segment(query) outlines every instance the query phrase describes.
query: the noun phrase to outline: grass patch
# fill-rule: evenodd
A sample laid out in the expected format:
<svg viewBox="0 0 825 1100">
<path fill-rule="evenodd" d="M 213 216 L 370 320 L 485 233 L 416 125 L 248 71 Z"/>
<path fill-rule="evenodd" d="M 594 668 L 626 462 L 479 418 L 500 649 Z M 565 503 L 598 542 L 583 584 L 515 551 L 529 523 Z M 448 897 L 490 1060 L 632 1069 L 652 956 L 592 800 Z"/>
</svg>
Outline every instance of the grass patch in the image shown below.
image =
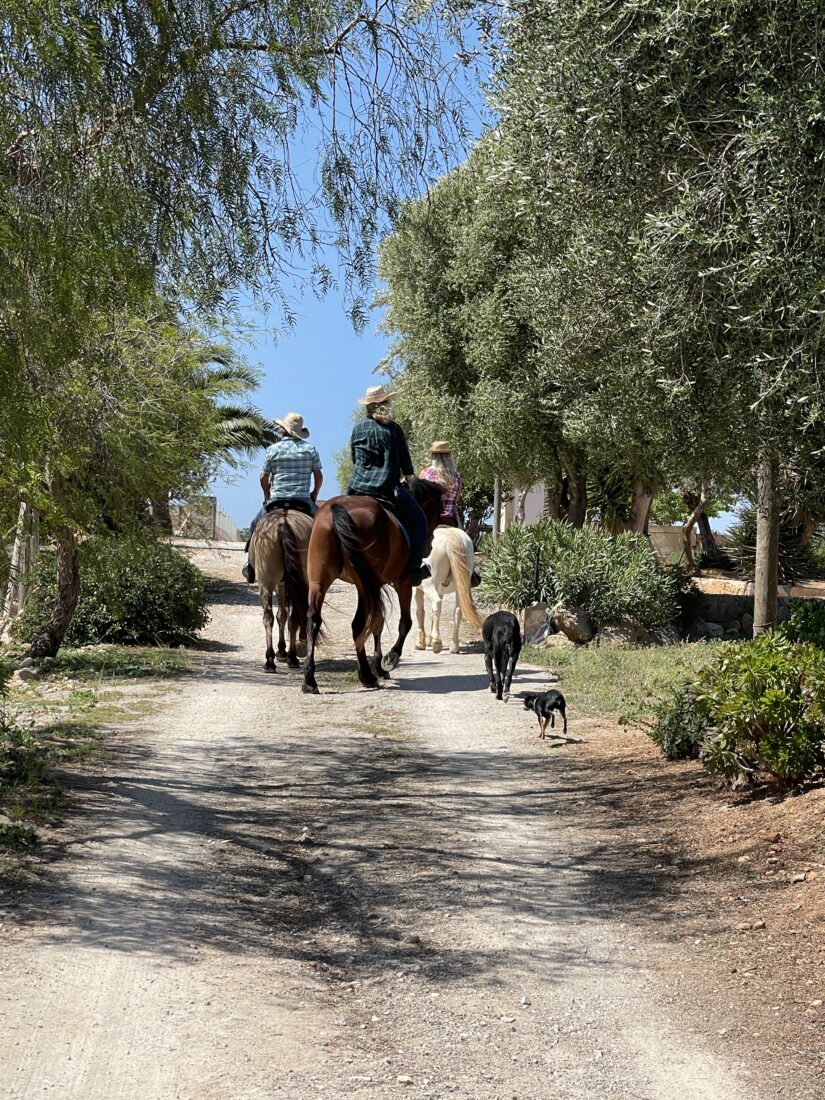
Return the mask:
<svg viewBox="0 0 825 1100">
<path fill-rule="evenodd" d="M 68 675 L 80 680 L 107 678 L 117 679 L 168 678 L 184 674 L 190 669 L 190 656 L 185 650 L 165 647 L 143 647 L 119 645 L 100 645 L 94 647 L 62 649 L 58 654 L 55 665 L 41 670 L 41 676 L 45 679 Z"/>
<path fill-rule="evenodd" d="M 561 691 L 568 695 L 577 713 L 598 716 L 610 716 L 625 724 L 650 718 L 655 707 L 708 663 L 717 643 L 696 642 L 665 646 L 657 646 L 623 649 L 601 646 L 572 649 L 544 649 L 524 648 L 524 659 L 534 664 L 547 666 L 559 675 Z"/>
</svg>

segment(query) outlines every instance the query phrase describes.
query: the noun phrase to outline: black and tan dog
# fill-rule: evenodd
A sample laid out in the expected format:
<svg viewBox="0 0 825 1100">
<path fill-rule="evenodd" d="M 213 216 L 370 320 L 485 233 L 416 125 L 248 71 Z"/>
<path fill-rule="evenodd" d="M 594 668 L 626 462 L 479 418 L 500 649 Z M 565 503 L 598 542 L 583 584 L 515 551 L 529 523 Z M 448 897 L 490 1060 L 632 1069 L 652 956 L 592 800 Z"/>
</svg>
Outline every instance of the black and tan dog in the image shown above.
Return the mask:
<svg viewBox="0 0 825 1100">
<path fill-rule="evenodd" d="M 554 712 L 558 710 L 563 720 L 563 731 L 566 736 L 567 730 L 566 705 L 564 695 L 555 689 L 539 694 L 527 694 L 524 698 L 524 708 L 533 711 L 538 719 L 540 731 L 539 735 L 540 739 L 545 739 L 548 722 L 553 729 L 555 722 Z"/>
</svg>

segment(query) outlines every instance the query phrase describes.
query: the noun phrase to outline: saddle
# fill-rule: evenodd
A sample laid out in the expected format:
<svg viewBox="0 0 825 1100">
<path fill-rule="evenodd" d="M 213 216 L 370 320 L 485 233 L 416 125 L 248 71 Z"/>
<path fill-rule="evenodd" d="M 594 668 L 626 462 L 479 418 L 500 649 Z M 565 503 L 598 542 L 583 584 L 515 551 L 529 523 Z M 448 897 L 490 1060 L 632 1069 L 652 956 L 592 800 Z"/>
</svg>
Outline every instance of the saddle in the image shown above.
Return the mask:
<svg viewBox="0 0 825 1100">
<path fill-rule="evenodd" d="M 311 518 L 313 514 L 311 507 L 306 501 L 295 498 L 275 498 L 266 503 L 265 508 L 267 514 L 278 509 L 290 509 L 301 512 Z"/>
<path fill-rule="evenodd" d="M 396 525 L 405 542 L 408 552 L 411 547 L 411 540 L 410 535 L 406 527 L 401 520 L 396 509 L 394 500 L 381 496 L 371 496 L 371 498 L 381 505 L 388 516 Z M 370 494 L 356 493 L 348 491 L 347 495 L 356 496 L 368 495 Z"/>
</svg>

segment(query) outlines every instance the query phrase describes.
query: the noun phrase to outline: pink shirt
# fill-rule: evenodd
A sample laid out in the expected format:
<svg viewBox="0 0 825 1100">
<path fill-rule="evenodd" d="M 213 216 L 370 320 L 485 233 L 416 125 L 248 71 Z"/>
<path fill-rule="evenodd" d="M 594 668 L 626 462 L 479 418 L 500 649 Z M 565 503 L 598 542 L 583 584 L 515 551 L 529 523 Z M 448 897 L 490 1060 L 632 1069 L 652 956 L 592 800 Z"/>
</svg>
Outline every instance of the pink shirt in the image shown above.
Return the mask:
<svg viewBox="0 0 825 1100">
<path fill-rule="evenodd" d="M 442 506 L 441 515 L 458 519 L 457 503 L 457 499 L 462 487 L 462 479 L 457 473 L 455 483 L 450 490 L 444 489 L 442 499 Z M 433 466 L 429 466 L 422 470 L 419 476 L 422 479 L 438 483 L 438 472 Z"/>
</svg>

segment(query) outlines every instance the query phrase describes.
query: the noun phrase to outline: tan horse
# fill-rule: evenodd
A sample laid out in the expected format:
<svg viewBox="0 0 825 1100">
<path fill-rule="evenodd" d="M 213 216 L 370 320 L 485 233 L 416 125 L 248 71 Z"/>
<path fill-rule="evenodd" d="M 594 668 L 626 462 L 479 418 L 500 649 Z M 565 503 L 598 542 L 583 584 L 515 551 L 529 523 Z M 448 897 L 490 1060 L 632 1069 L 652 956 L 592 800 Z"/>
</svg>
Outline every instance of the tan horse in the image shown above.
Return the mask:
<svg viewBox="0 0 825 1100">
<path fill-rule="evenodd" d="M 273 595 L 277 594 L 279 638 L 277 656 L 291 668 L 300 668 L 299 653 L 295 638 L 298 634 L 305 647 L 308 598 L 306 566 L 308 546 L 312 529 L 312 518 L 295 509 L 277 508 L 267 513 L 257 524 L 249 546 L 249 559 L 254 568 L 259 587 L 267 645 L 265 671 L 272 673 L 277 671 L 272 637 L 274 618 L 272 606 Z M 289 623 L 289 650 L 285 649 L 285 629 Z"/>
<path fill-rule="evenodd" d="M 472 596 L 471 579 L 474 562 L 474 550 L 472 540 L 462 529 L 443 526 L 434 531 L 431 551 L 427 561 L 432 572 L 415 591 L 419 639 L 416 648 L 421 651 L 431 645 L 433 653 L 440 653 L 443 647 L 440 632 L 442 604 L 444 595 L 454 592 L 456 596 L 452 642 L 450 652 L 459 653 L 459 627 L 463 615 L 475 629 L 480 630 L 483 622 Z M 425 599 L 429 602 L 431 609 L 431 634 L 425 633 Z"/>
</svg>

